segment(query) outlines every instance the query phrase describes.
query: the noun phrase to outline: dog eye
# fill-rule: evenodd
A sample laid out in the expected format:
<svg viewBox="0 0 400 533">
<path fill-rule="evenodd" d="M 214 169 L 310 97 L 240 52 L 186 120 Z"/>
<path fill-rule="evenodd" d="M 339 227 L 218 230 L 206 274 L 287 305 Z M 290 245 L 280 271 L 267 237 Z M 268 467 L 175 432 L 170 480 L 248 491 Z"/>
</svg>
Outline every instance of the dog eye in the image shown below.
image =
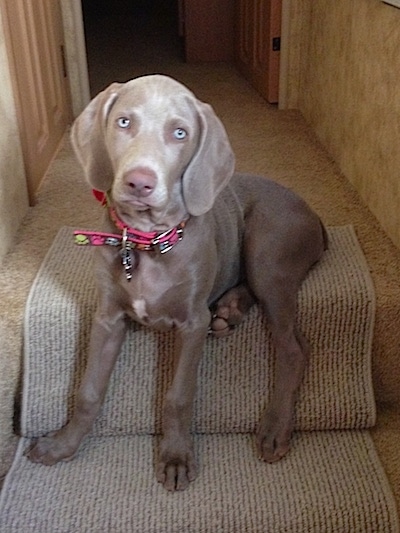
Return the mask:
<svg viewBox="0 0 400 533">
<path fill-rule="evenodd" d="M 180 128 L 178 128 L 174 130 L 173 134 L 176 140 L 182 140 L 186 138 L 187 137 L 187 133 L 184 129 Z"/>
<path fill-rule="evenodd" d="M 121 117 L 117 119 L 117 124 L 120 128 L 124 128 L 125 129 L 130 127 L 131 123 L 130 119 L 126 117 Z"/>
</svg>

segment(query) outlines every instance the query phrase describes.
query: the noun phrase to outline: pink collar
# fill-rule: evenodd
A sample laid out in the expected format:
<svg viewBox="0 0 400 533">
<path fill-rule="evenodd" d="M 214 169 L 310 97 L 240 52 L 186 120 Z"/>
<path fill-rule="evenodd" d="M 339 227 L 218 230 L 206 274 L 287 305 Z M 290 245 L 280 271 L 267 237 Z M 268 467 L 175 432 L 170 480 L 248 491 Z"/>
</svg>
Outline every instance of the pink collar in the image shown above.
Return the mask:
<svg viewBox="0 0 400 533">
<path fill-rule="evenodd" d="M 91 231 L 81 230 L 74 230 L 75 244 L 82 245 L 100 246 L 105 245 L 118 246 L 122 245 L 124 241 L 131 250 L 136 249 L 142 251 L 158 251 L 162 254 L 167 252 L 183 238 L 183 231 L 187 221 L 185 220 L 173 228 L 160 233 L 156 232 L 142 232 L 127 226 L 121 227 L 116 224 L 117 228 L 122 230 L 122 234 L 117 234 Z"/>
<path fill-rule="evenodd" d="M 177 226 L 162 232 L 143 232 L 127 225 L 118 217 L 115 208 L 109 207 L 110 216 L 115 225 L 123 234 L 127 241 L 135 245 L 133 247 L 139 250 L 158 250 L 162 253 L 166 253 L 183 238 L 183 230 L 186 224 L 187 220 L 180 222 Z"/>
<path fill-rule="evenodd" d="M 121 248 L 122 263 L 125 269 L 127 280 L 130 282 L 132 266 L 130 254 L 131 250 L 150 251 L 159 251 L 162 255 L 172 249 L 183 237 L 183 231 L 188 219 L 181 222 L 176 226 L 163 232 L 144 232 L 128 226 L 119 218 L 115 210 L 111 205 L 106 194 L 99 191 L 93 191 L 94 195 L 103 205 L 109 209 L 110 216 L 116 227 L 123 233 L 118 234 L 80 230 L 74 231 L 74 236 L 75 244 L 80 245 L 102 246 L 105 245 L 116 246 Z"/>
</svg>

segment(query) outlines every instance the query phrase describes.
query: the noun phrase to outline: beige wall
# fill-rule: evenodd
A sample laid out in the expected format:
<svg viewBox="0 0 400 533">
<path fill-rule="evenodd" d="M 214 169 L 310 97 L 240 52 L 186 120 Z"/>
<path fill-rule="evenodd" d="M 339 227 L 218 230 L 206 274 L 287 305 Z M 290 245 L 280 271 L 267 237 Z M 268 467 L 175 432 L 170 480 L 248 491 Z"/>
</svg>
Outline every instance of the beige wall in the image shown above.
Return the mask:
<svg viewBox="0 0 400 533">
<path fill-rule="evenodd" d="M 298 107 L 336 161 L 345 175 L 355 187 L 395 243 L 400 247 L 400 10 L 376 0 L 336 0 L 330 3 L 323 0 L 301 0 L 301 12 L 292 0 L 291 50 L 288 67 L 294 77 L 288 91 L 287 100 L 290 107 Z"/>
<path fill-rule="evenodd" d="M 28 197 L 20 143 L 14 101 L 12 95 L 12 89 L 1 15 L 0 11 L 0 122 L 0 246 L 0 262 L 11 245 L 20 224 L 28 209 Z"/>
</svg>

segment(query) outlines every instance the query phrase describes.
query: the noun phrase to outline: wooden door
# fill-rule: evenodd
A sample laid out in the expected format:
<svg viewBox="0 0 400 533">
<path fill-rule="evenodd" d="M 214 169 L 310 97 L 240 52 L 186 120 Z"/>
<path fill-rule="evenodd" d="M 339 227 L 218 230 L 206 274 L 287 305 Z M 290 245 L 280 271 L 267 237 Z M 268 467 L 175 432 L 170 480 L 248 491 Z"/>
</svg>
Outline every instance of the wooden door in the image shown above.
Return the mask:
<svg viewBox="0 0 400 533">
<path fill-rule="evenodd" d="M 237 34 L 235 49 L 235 60 L 238 68 L 241 72 L 262 96 L 269 102 L 274 103 L 278 102 L 279 84 L 279 58 L 281 27 L 281 20 L 282 0 L 237 0 L 236 22 Z"/>
<path fill-rule="evenodd" d="M 36 192 L 60 143 L 67 126 L 71 119 L 71 108 L 64 52 L 63 29 L 59 0 L 4 0 L 2 4 L 3 16 L 13 82 L 20 133 L 30 201 L 34 203 Z"/>
<path fill-rule="evenodd" d="M 197 62 L 232 61 L 234 55 L 233 51 L 234 31 L 234 0 L 179 0 L 180 33 L 184 36 L 185 48 L 185 58 L 188 63 Z"/>
</svg>

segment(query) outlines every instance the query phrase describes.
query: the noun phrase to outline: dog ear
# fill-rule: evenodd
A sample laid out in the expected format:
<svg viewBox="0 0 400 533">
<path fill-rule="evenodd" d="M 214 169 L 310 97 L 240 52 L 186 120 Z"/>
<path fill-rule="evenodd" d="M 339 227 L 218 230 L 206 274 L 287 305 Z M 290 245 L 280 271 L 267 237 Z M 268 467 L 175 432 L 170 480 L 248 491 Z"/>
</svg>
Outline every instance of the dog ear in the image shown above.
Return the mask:
<svg viewBox="0 0 400 533">
<path fill-rule="evenodd" d="M 74 150 L 77 157 L 84 170 L 86 179 L 93 188 L 102 191 L 106 191 L 111 188 L 113 180 L 113 169 L 108 154 L 105 142 L 105 130 L 109 113 L 118 96 L 118 92 L 122 84 L 118 83 L 114 83 L 96 96 L 76 119 L 71 130 L 71 139 Z"/>
<path fill-rule="evenodd" d="M 207 212 L 213 205 L 215 198 L 231 178 L 234 171 L 235 159 L 227 134 L 224 127 L 210 105 L 196 101 L 196 107 L 198 111 L 200 126 L 200 136 L 198 146 L 183 176 L 183 195 L 188 212 L 192 215 L 198 216 Z"/>
</svg>

